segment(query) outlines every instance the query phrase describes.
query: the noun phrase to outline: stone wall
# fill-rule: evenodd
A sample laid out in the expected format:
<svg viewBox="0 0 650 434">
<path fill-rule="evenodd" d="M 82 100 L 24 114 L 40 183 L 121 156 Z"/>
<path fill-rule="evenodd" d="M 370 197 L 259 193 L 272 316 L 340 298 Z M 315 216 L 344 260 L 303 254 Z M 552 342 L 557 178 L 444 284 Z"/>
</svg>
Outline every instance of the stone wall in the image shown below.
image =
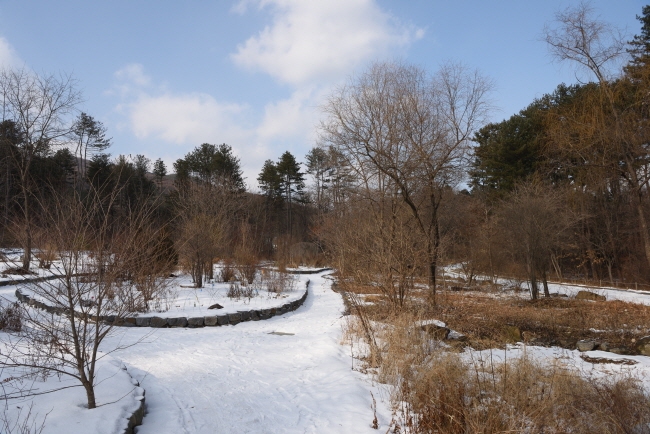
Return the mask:
<svg viewBox="0 0 650 434">
<path fill-rule="evenodd" d="M 244 310 L 233 313 L 227 313 L 219 315 L 192 317 L 159 317 L 155 316 L 147 317 L 117 317 L 113 315 L 102 316 L 98 319 L 104 322 L 115 326 L 128 327 L 176 328 L 182 327 L 197 328 L 209 326 L 235 325 L 241 322 L 265 320 L 295 310 L 303 304 L 307 297 L 309 282 L 305 291 L 300 299 L 288 302 L 279 307 L 254 310 Z M 24 294 L 18 288 L 15 293 L 17 299 L 21 302 L 54 314 L 60 315 L 65 313 L 65 309 L 49 306 Z M 82 316 L 78 311 L 74 314 Z"/>
</svg>

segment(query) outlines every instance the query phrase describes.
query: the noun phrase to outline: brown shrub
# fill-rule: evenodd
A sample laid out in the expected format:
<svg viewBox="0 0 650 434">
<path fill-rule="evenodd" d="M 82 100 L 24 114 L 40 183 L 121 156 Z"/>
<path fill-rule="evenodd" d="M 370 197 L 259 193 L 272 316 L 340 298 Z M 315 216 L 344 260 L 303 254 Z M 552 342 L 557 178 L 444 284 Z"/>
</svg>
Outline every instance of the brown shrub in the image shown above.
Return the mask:
<svg viewBox="0 0 650 434">
<path fill-rule="evenodd" d="M 6 306 L 0 303 L 0 330 L 11 332 L 17 332 L 21 331 L 22 327 L 22 315 L 20 306 L 16 303 L 11 303 Z"/>
<path fill-rule="evenodd" d="M 500 433 L 504 432 L 585 433 L 618 433 L 643 432 L 650 420 L 650 400 L 638 380 L 632 377 L 606 378 L 588 378 L 558 362 L 543 365 L 524 356 L 505 363 L 492 363 L 486 360 L 469 362 L 452 353 L 437 353 L 428 359 L 423 366 L 408 367 L 393 397 L 394 402 L 404 402 L 399 413 L 400 424 L 405 433 Z"/>
</svg>

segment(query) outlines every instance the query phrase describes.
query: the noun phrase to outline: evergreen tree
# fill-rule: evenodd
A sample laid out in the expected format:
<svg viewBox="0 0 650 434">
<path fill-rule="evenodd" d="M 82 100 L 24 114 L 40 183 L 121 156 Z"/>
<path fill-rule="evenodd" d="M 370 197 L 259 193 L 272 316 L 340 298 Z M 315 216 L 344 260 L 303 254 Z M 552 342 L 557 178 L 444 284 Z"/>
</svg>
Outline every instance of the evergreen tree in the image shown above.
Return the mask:
<svg viewBox="0 0 650 434">
<path fill-rule="evenodd" d="M 86 175 L 88 156 L 96 153 L 100 153 L 107 149 L 111 144 L 111 139 L 106 137 L 106 129 L 103 124 L 87 114 L 82 112 L 78 117 L 72 127 L 72 134 L 75 144 L 75 155 L 79 160 L 78 165 L 80 173 L 84 176 Z"/>
<path fill-rule="evenodd" d="M 230 146 L 226 144 L 222 144 L 218 146 L 206 143 L 204 143 L 189 153 L 182 159 L 177 160 L 174 164 L 178 182 L 182 184 L 192 178 L 201 182 L 218 186 L 224 186 L 237 191 L 244 191 L 245 187 L 239 159 L 234 155 Z"/>
<path fill-rule="evenodd" d="M 265 197 L 266 196 L 268 201 L 274 201 L 280 199 L 282 196 L 282 178 L 281 178 L 276 165 L 272 160 L 266 160 L 260 173 L 257 179 L 260 189 Z"/>
<path fill-rule="evenodd" d="M 627 50 L 632 58 L 628 64 L 624 69 L 626 74 L 633 79 L 642 79 L 644 75 L 648 75 L 646 71 L 650 62 L 650 4 L 642 7 L 642 16 L 637 15 L 637 19 L 641 22 L 642 26 L 640 35 L 635 35 L 632 41 L 628 42 L 631 48 Z"/>
<path fill-rule="evenodd" d="M 329 160 L 327 152 L 322 147 L 313 147 L 308 153 L 306 157 L 306 162 L 307 172 L 314 178 L 315 200 L 319 213 L 323 212 L 324 206 L 323 191 L 328 188 L 330 180 L 327 175 L 330 168 Z"/>
<path fill-rule="evenodd" d="M 155 161 L 153 168 L 153 173 L 157 180 L 158 180 L 159 186 L 162 190 L 162 181 L 164 177 L 165 177 L 167 173 L 167 169 L 165 163 L 160 158 Z"/>
<path fill-rule="evenodd" d="M 300 165 L 289 151 L 285 151 L 280 158 L 276 166 L 281 182 L 281 191 L 282 195 L 285 200 L 287 209 L 287 228 L 290 235 L 293 233 L 293 202 L 304 202 L 303 192 L 304 188 L 304 175 L 300 170 Z"/>
</svg>

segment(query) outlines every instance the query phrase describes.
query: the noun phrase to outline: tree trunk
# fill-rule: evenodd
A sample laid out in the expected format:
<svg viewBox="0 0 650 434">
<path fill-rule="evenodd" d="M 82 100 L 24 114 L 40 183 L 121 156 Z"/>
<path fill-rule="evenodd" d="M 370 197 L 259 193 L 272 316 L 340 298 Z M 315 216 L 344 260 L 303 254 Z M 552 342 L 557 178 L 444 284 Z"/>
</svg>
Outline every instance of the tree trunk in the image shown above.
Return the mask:
<svg viewBox="0 0 650 434">
<path fill-rule="evenodd" d="M 542 275 L 543 281 L 544 294 L 546 298 L 550 298 L 550 294 L 548 284 L 546 271 L 544 271 Z"/>
<path fill-rule="evenodd" d="M 641 235 L 644 245 L 645 256 L 649 266 L 650 266 L 650 234 L 648 233 L 648 229 L 643 208 L 643 204 L 641 199 L 641 195 L 639 193 L 637 204 L 637 209 L 639 221 Z"/>
<path fill-rule="evenodd" d="M 23 189 L 24 201 L 24 210 L 25 226 L 25 243 L 24 247 L 22 268 L 26 271 L 29 271 L 31 262 L 32 250 L 32 241 L 31 220 L 31 216 L 29 210 L 28 197 L 27 193 L 27 189 Z"/>
<path fill-rule="evenodd" d="M 88 409 L 92 409 L 96 408 L 96 402 L 94 388 L 91 382 L 86 379 L 81 380 L 86 393 Z"/>
</svg>

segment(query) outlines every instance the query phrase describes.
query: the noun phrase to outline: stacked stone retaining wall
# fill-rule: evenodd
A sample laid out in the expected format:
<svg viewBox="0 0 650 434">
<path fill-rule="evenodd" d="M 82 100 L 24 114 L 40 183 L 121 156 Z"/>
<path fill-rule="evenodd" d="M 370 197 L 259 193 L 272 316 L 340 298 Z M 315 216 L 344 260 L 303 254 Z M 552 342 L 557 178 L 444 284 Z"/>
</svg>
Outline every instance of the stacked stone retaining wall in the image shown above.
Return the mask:
<svg viewBox="0 0 650 434">
<path fill-rule="evenodd" d="M 181 328 L 198 328 L 208 326 L 236 325 L 241 322 L 265 320 L 295 310 L 303 304 L 308 295 L 308 281 L 307 287 L 301 298 L 284 304 L 278 307 L 249 310 L 243 310 L 232 313 L 191 317 L 161 317 L 155 316 L 139 317 L 117 317 L 113 315 L 102 316 L 98 319 L 105 323 L 123 327 Z M 17 299 L 21 302 L 57 315 L 66 314 L 66 309 L 50 306 L 26 295 L 17 289 L 15 293 Z M 83 313 L 75 312 L 76 316 L 83 316 Z"/>
</svg>

